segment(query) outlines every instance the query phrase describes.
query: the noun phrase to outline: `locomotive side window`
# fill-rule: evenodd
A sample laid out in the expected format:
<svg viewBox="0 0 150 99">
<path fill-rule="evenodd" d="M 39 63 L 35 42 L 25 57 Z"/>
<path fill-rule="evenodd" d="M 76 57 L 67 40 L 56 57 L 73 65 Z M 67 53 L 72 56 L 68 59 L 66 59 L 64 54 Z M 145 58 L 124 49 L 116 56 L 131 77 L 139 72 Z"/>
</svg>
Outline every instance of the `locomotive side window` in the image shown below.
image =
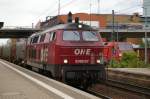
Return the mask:
<svg viewBox="0 0 150 99">
<path fill-rule="evenodd" d="M 31 38 L 30 43 L 31 45 L 33 41 L 33 38 Z"/>
<path fill-rule="evenodd" d="M 56 33 L 55 32 L 51 32 L 50 35 L 50 41 L 51 41 L 55 40 L 56 36 Z"/>
<path fill-rule="evenodd" d="M 80 39 L 80 33 L 77 31 L 64 31 L 63 34 L 63 40 L 68 41 L 79 41 Z"/>
<path fill-rule="evenodd" d="M 86 41 L 99 41 L 98 34 L 96 32 L 90 31 L 84 31 L 82 32 L 83 40 Z"/>
<path fill-rule="evenodd" d="M 33 39 L 32 43 L 37 43 L 38 41 L 39 36 L 35 36 Z"/>
<path fill-rule="evenodd" d="M 43 34 L 42 36 L 41 34 L 40 41 L 40 42 L 44 42 L 45 36 L 45 34 Z"/>
</svg>

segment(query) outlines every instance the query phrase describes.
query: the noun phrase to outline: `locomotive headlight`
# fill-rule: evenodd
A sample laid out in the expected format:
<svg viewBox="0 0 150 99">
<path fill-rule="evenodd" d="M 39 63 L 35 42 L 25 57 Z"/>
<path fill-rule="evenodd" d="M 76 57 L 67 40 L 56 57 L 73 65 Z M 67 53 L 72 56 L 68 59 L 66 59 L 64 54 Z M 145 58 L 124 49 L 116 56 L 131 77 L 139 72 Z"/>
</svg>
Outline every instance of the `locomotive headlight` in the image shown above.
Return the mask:
<svg viewBox="0 0 150 99">
<path fill-rule="evenodd" d="M 123 56 L 122 55 L 122 53 L 119 53 L 119 57 Z"/>
<path fill-rule="evenodd" d="M 68 62 L 68 60 L 66 59 L 64 59 L 64 63 L 67 64 Z"/>
<path fill-rule="evenodd" d="M 99 65 L 101 61 L 98 59 L 97 58 L 97 62 Z"/>
<path fill-rule="evenodd" d="M 82 25 L 80 24 L 79 23 L 78 28 L 82 28 Z"/>
</svg>

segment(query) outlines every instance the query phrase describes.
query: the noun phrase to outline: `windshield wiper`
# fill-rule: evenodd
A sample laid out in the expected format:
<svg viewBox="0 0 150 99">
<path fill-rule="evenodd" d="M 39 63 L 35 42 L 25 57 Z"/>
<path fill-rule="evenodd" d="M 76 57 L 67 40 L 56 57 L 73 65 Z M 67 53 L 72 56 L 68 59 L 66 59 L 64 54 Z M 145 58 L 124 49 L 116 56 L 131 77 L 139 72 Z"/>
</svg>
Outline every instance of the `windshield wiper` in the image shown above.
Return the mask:
<svg viewBox="0 0 150 99">
<path fill-rule="evenodd" d="M 80 32 L 77 32 L 73 31 L 73 32 L 76 36 L 80 37 L 80 34 L 77 34 Z"/>
</svg>

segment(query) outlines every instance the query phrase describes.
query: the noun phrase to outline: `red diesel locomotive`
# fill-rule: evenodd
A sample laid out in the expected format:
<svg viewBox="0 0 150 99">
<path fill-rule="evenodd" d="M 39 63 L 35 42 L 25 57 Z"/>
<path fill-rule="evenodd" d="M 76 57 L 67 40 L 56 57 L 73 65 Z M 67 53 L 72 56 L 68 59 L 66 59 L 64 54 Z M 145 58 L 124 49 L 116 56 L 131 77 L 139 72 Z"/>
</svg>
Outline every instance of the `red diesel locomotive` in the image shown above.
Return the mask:
<svg viewBox="0 0 150 99">
<path fill-rule="evenodd" d="M 105 68 L 103 54 L 103 45 L 100 34 L 99 35 L 98 31 L 90 27 L 90 26 L 78 23 L 69 23 L 67 24 L 62 24 L 52 27 L 41 32 L 36 33 L 32 35 L 28 38 L 27 45 L 27 64 L 31 66 L 34 68 L 38 69 L 38 71 L 46 71 L 49 75 L 50 76 L 56 79 L 61 80 L 66 83 L 68 83 L 68 82 L 73 84 L 86 85 L 92 84 L 94 82 L 101 80 L 101 81 L 105 80 L 106 75 L 105 74 Z"/>
<path fill-rule="evenodd" d="M 123 53 L 128 52 L 130 52 L 134 51 L 132 44 L 131 44 L 127 42 L 105 42 L 105 46 L 104 51 L 103 53 L 106 60 L 105 60 L 108 64 L 110 62 L 111 58 L 116 59 L 114 60 L 120 61 L 122 57 Z"/>
</svg>

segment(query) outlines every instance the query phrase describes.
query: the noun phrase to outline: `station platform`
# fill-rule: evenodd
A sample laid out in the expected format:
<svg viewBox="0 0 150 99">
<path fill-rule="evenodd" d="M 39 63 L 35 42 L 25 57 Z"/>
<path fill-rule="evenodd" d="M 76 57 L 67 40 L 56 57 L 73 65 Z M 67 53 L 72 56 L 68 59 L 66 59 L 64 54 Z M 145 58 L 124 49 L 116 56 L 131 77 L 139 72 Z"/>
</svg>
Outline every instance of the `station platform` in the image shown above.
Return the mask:
<svg viewBox="0 0 150 99">
<path fill-rule="evenodd" d="M 101 99 L 97 97 L 85 92 L 72 87 L 64 84 L 60 82 L 54 80 L 43 76 L 36 73 L 23 68 L 8 62 L 0 59 L 0 99 Z"/>
<path fill-rule="evenodd" d="M 125 72 L 129 73 L 138 74 L 150 76 L 150 68 L 110 68 L 107 70 L 116 71 Z"/>
<path fill-rule="evenodd" d="M 117 81 L 130 84 L 139 86 L 146 87 L 150 88 L 150 68 L 109 68 L 107 69 L 108 77 L 107 79 L 113 80 L 117 80 Z"/>
</svg>

